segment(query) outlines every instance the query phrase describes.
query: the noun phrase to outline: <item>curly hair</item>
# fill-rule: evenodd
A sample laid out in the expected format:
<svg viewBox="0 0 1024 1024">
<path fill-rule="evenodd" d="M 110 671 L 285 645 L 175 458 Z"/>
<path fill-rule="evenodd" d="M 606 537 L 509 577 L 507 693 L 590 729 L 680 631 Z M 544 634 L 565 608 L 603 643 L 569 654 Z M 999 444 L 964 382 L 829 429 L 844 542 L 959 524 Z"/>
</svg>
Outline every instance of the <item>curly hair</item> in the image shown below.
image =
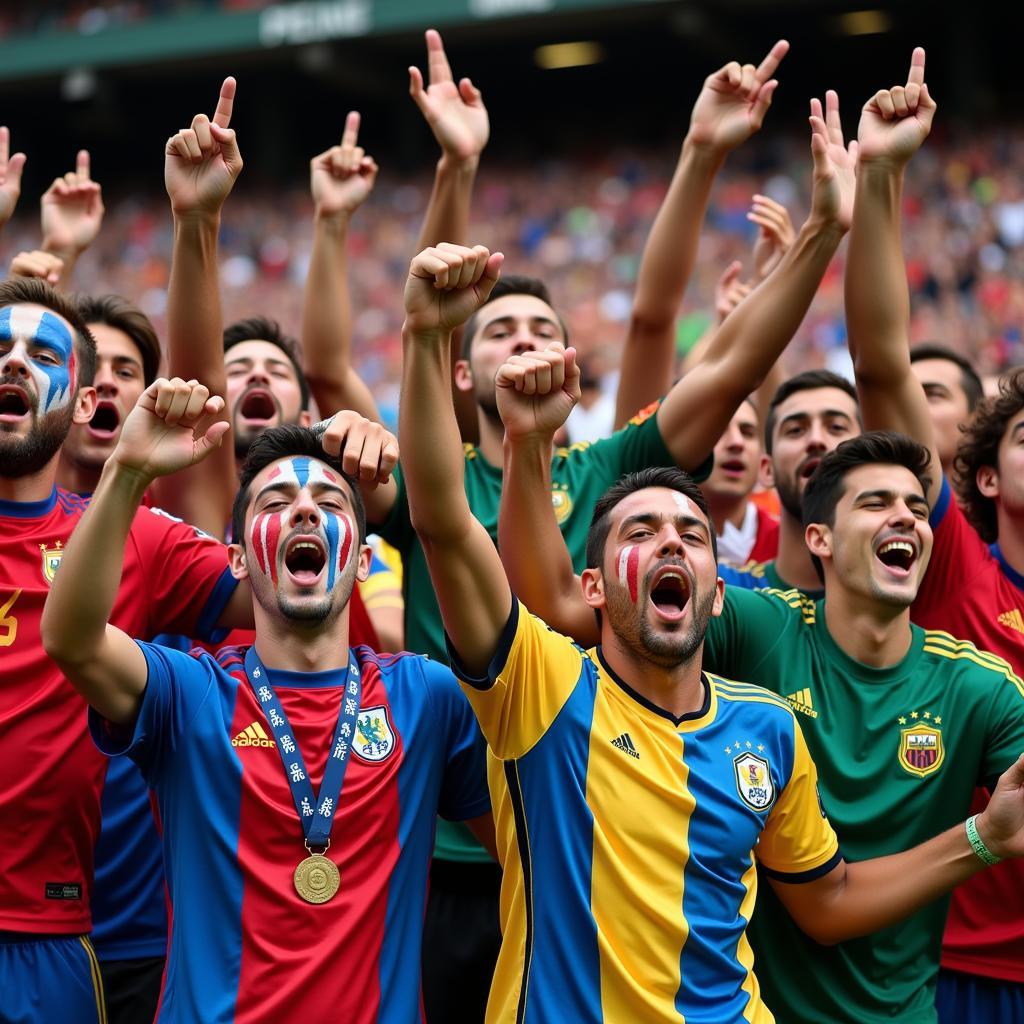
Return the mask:
<svg viewBox="0 0 1024 1024">
<path fill-rule="evenodd" d="M 996 501 L 982 494 L 977 482 L 978 471 L 983 467 L 998 468 L 999 446 L 1006 432 L 1008 423 L 1024 409 L 1024 367 L 1017 367 L 1008 371 L 1000 378 L 998 395 L 985 399 L 979 403 L 969 424 L 962 428 L 964 435 L 959 444 L 954 464 L 955 482 L 964 513 L 982 538 L 989 544 L 998 540 Z"/>
</svg>

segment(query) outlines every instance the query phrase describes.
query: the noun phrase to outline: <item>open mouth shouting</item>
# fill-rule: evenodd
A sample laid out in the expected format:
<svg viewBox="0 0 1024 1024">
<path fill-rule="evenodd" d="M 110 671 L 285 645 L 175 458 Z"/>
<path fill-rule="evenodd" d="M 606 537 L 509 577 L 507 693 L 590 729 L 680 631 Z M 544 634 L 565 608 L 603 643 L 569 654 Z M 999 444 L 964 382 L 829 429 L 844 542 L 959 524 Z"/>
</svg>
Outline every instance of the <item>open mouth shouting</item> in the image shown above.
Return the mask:
<svg viewBox="0 0 1024 1024">
<path fill-rule="evenodd" d="M 724 475 L 731 478 L 738 478 L 745 474 L 747 467 L 744 461 L 737 459 L 723 461 L 719 465 Z"/>
<path fill-rule="evenodd" d="M 813 474 L 818 467 L 821 461 L 821 456 L 811 456 L 802 463 L 798 472 L 798 476 L 801 482 L 805 484 Z"/>
<path fill-rule="evenodd" d="M 256 427 L 266 426 L 278 417 L 280 410 L 277 402 L 272 394 L 264 388 L 254 387 L 247 391 L 240 400 L 237 408 L 239 418 Z"/>
<path fill-rule="evenodd" d="M 16 424 L 25 420 L 31 414 L 31 402 L 28 394 L 22 387 L 11 384 L 0 385 L 0 424 Z"/>
<path fill-rule="evenodd" d="M 321 539 L 315 534 L 298 534 L 290 539 L 285 550 L 284 565 L 289 576 L 298 587 L 309 588 L 315 586 L 323 574 L 327 563 L 327 552 Z"/>
<path fill-rule="evenodd" d="M 88 425 L 88 430 L 91 437 L 102 442 L 107 442 L 115 439 L 121 423 L 120 414 L 115 404 L 108 400 L 99 400 L 94 414 Z"/>
<path fill-rule="evenodd" d="M 691 586 L 689 578 L 680 566 L 668 565 L 656 571 L 652 579 L 649 591 L 649 599 L 658 617 L 667 622 L 677 622 L 683 618 L 691 595 Z"/>
<path fill-rule="evenodd" d="M 901 536 L 887 538 L 877 546 L 875 553 L 877 559 L 881 562 L 889 576 L 898 580 L 903 580 L 909 577 L 913 567 L 919 555 L 918 545 L 915 538 Z"/>
</svg>

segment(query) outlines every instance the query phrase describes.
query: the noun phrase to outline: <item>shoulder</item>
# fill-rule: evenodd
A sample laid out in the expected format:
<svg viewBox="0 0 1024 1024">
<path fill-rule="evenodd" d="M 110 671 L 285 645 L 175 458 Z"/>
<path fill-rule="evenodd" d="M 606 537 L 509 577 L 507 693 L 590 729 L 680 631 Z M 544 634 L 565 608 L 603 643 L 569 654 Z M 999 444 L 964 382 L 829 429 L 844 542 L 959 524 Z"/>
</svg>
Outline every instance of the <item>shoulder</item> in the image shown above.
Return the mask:
<svg viewBox="0 0 1024 1024">
<path fill-rule="evenodd" d="M 816 625 L 817 615 L 816 602 L 801 591 L 795 588 L 784 590 L 776 588 L 753 588 L 740 586 L 733 589 L 727 586 L 726 593 L 726 600 L 739 611 L 751 613 L 762 611 L 780 618 L 811 626 Z"/>
<path fill-rule="evenodd" d="M 777 694 L 757 684 L 733 680 L 710 673 L 706 673 L 718 699 L 727 707 L 732 704 L 753 705 L 758 716 L 780 716 L 778 721 L 788 727 L 794 721 L 794 714 L 788 701 Z"/>
<path fill-rule="evenodd" d="M 986 687 L 998 684 L 1008 684 L 1015 688 L 1020 695 L 1024 698 L 1024 683 L 1009 662 L 990 652 L 978 649 L 972 642 L 958 639 L 945 631 L 937 630 L 925 630 L 923 651 L 929 660 L 928 671 L 959 677 L 965 681 L 973 680 Z"/>
<path fill-rule="evenodd" d="M 132 533 L 139 535 L 148 535 L 174 533 L 180 533 L 199 540 L 220 543 L 215 537 L 158 507 L 142 506 L 137 511 L 131 527 Z"/>
<path fill-rule="evenodd" d="M 56 490 L 56 506 L 67 516 L 80 517 L 88 507 L 90 495 L 81 495 L 64 489 L 58 486 Z"/>
</svg>

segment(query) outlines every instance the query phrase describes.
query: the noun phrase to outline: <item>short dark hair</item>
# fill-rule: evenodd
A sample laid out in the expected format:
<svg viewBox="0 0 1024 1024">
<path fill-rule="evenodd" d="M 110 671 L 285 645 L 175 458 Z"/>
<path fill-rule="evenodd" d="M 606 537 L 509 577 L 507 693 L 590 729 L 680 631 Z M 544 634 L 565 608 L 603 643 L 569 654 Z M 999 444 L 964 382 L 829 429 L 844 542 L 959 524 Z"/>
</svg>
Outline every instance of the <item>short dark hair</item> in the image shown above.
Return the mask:
<svg viewBox="0 0 1024 1024">
<path fill-rule="evenodd" d="M 549 290 L 541 279 L 525 275 L 509 274 L 501 277 L 495 285 L 486 302 L 470 318 L 464 327 L 461 345 L 460 357 L 467 361 L 470 357 L 473 339 L 477 331 L 481 312 L 489 303 L 509 295 L 525 294 L 537 298 L 554 308 Z M 568 344 L 568 330 L 561 316 L 555 310 L 555 314 L 562 329 L 565 343 Z"/>
<path fill-rule="evenodd" d="M 623 476 L 602 495 L 595 504 L 586 542 L 586 567 L 597 568 L 603 565 L 604 550 L 611 525 L 610 514 L 615 507 L 631 494 L 644 489 L 659 487 L 677 491 L 695 503 L 707 520 L 713 554 L 717 562 L 717 541 L 715 528 L 704 496 L 698 485 L 688 473 L 675 467 L 649 467 Z"/>
<path fill-rule="evenodd" d="M 807 483 L 802 500 L 804 528 L 813 523 L 834 526 L 836 508 L 845 490 L 845 477 L 853 470 L 861 466 L 874 464 L 903 466 L 916 477 L 926 498 L 931 484 L 930 476 L 931 454 L 927 448 L 905 435 L 889 431 L 871 431 L 844 441 L 835 449 L 824 456 Z M 823 570 L 820 560 L 812 554 L 811 558 L 819 578 L 824 580 Z"/>
<path fill-rule="evenodd" d="M 261 470 L 279 459 L 304 456 L 317 459 L 327 465 L 344 478 L 352 494 L 352 502 L 360 545 L 366 541 L 366 516 L 364 502 L 356 480 L 346 473 L 337 457 L 329 454 L 322 448 L 319 435 L 310 428 L 289 424 L 266 429 L 253 441 L 241 470 L 238 490 L 233 503 L 231 525 L 231 538 L 234 543 L 244 544 L 244 523 L 251 483 Z"/>
<path fill-rule="evenodd" d="M 848 395 L 857 403 L 857 391 L 849 380 L 831 371 L 819 369 L 802 372 L 784 381 L 773 395 L 768 408 L 765 423 L 765 451 L 770 457 L 773 449 L 773 433 L 777 420 L 777 408 L 792 395 L 800 391 L 824 388 L 832 388 L 842 391 Z M 859 407 L 858 409 L 858 422 L 860 422 Z"/>
<path fill-rule="evenodd" d="M 109 294 L 98 296 L 79 295 L 74 300 L 85 323 L 99 323 L 120 330 L 126 334 L 138 350 L 141 358 L 144 382 L 148 386 L 156 379 L 161 359 L 161 346 L 152 322 L 138 306 L 119 295 Z"/>
<path fill-rule="evenodd" d="M 930 359 L 939 359 L 951 362 L 958 366 L 961 372 L 960 384 L 966 398 L 969 412 L 973 412 L 984 395 L 983 383 L 970 361 L 963 355 L 948 347 L 937 343 L 920 343 L 910 350 L 910 363 Z"/>
<path fill-rule="evenodd" d="M 76 351 L 78 364 L 77 387 L 91 386 L 95 377 L 98 361 L 96 343 L 74 301 L 38 278 L 12 277 L 0 283 L 0 308 L 24 303 L 40 305 L 63 317 L 71 326 L 75 333 Z"/>
<path fill-rule="evenodd" d="M 223 341 L 223 348 L 225 355 L 233 347 L 243 342 L 256 340 L 268 342 L 281 350 L 286 356 L 294 369 L 300 389 L 302 411 L 308 410 L 310 401 L 310 389 L 302 367 L 299 345 L 297 341 L 284 333 L 277 321 L 261 316 L 255 316 L 234 322 L 224 330 Z"/>
<path fill-rule="evenodd" d="M 992 543 L 998 540 L 998 523 L 995 501 L 981 493 L 977 483 L 978 470 L 986 466 L 998 469 L 999 447 L 1009 421 L 1024 409 L 1024 367 L 1016 367 L 1000 376 L 998 395 L 981 400 L 971 420 L 963 429 L 964 435 L 960 441 L 954 463 L 955 480 L 964 513 L 984 541 Z"/>
</svg>

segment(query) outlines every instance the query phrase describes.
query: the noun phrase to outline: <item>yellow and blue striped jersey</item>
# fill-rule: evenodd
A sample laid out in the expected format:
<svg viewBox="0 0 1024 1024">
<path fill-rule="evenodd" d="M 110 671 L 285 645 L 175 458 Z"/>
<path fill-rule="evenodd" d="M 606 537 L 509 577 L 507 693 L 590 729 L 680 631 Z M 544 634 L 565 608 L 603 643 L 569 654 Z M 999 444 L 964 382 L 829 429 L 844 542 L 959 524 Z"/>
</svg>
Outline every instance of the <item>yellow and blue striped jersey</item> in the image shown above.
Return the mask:
<svg viewBox="0 0 1024 1024">
<path fill-rule="evenodd" d="M 489 777 L 503 877 L 500 906 L 503 940 L 487 1009 L 487 1024 L 633 1021 L 718 1024 L 774 1020 L 761 1000 L 745 931 L 756 897 L 755 849 L 761 867 L 789 882 L 811 881 L 840 862 L 838 843 L 817 796 L 817 774 L 792 711 L 784 700 L 758 687 L 705 674 L 705 706 L 678 720 L 641 697 L 611 671 L 598 648 L 586 653 L 516 603 L 486 678 L 471 678 L 452 660 L 489 744 Z"/>
</svg>

